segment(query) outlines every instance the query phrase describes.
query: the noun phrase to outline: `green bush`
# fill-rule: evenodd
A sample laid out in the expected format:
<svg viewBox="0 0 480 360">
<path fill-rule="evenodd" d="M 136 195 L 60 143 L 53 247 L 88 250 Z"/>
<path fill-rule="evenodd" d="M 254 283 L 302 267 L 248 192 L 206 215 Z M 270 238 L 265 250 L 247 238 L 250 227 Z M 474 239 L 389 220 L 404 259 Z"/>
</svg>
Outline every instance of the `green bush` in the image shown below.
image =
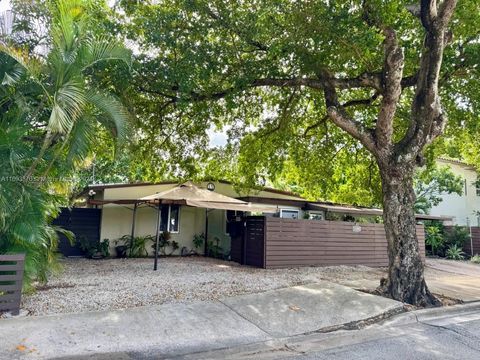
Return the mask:
<svg viewBox="0 0 480 360">
<path fill-rule="evenodd" d="M 463 227 L 458 225 L 455 225 L 455 226 L 446 230 L 444 235 L 445 241 L 445 246 L 448 248 L 454 245 L 458 247 L 462 248 L 465 244 L 470 238 L 469 230 L 467 227 Z"/>
<path fill-rule="evenodd" d="M 426 228 L 426 236 L 425 243 L 431 247 L 432 253 L 433 255 L 437 255 L 439 249 L 443 249 L 444 245 L 444 236 L 441 231 L 441 229 L 437 226 L 433 225 Z"/>
<path fill-rule="evenodd" d="M 147 244 L 151 242 L 155 242 L 155 237 L 151 235 L 141 236 L 137 236 L 133 237 L 133 239 L 131 235 L 124 235 L 114 243 L 117 245 L 120 244 L 127 246 L 127 257 L 147 257 L 148 255 Z"/>
<path fill-rule="evenodd" d="M 86 253 L 87 257 L 92 258 L 98 258 L 103 257 L 101 258 L 109 257 L 110 253 L 109 249 L 110 245 L 109 239 L 105 239 L 101 241 L 91 241 L 84 236 L 79 236 L 81 237 L 76 238 L 80 248 Z"/>
<path fill-rule="evenodd" d="M 476 264 L 480 264 L 480 256 L 479 254 L 475 254 L 477 255 L 472 256 L 470 260 L 472 262 Z"/>
<path fill-rule="evenodd" d="M 195 234 L 193 238 L 193 244 L 196 250 L 202 247 L 204 243 L 205 239 L 205 237 L 204 233 L 200 233 L 202 234 Z"/>
<path fill-rule="evenodd" d="M 458 247 L 457 245 L 453 245 L 449 247 L 446 252 L 446 256 L 448 259 L 455 260 L 463 260 L 464 258 L 464 253 L 461 247 Z"/>
</svg>

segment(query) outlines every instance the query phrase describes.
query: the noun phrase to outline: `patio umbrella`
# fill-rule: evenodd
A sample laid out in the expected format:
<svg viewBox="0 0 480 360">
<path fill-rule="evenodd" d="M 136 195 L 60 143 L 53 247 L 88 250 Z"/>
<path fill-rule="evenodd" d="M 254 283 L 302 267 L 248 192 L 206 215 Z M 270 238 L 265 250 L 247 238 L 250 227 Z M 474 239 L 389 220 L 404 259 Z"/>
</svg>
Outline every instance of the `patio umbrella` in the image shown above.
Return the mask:
<svg viewBox="0 0 480 360">
<path fill-rule="evenodd" d="M 162 204 L 177 204 L 207 209 L 206 210 L 205 239 L 205 246 L 204 251 L 206 257 L 208 250 L 208 209 L 237 210 L 246 212 L 250 211 L 269 212 L 273 212 L 271 207 L 265 207 L 253 205 L 247 202 L 220 194 L 209 190 L 200 188 L 189 181 L 174 188 L 165 191 L 140 198 L 139 200 L 149 203 L 158 204 L 158 212 L 156 234 L 155 257 L 154 270 L 157 270 L 158 255 L 159 229 Z"/>
</svg>

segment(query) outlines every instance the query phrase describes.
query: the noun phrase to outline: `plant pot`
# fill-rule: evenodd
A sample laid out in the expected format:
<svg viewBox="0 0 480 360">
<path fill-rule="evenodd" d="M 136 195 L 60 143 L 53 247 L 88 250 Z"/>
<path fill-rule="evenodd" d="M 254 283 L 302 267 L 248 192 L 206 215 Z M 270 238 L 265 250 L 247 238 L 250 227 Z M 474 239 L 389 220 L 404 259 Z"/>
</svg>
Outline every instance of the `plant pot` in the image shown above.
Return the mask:
<svg viewBox="0 0 480 360">
<path fill-rule="evenodd" d="M 99 251 L 95 253 L 90 257 L 93 259 L 103 259 L 104 257 L 102 253 L 102 252 Z"/>
<path fill-rule="evenodd" d="M 121 246 L 116 246 L 115 248 L 117 256 L 117 258 L 126 258 L 127 256 L 127 251 L 128 247 L 124 245 L 119 245 Z"/>
</svg>

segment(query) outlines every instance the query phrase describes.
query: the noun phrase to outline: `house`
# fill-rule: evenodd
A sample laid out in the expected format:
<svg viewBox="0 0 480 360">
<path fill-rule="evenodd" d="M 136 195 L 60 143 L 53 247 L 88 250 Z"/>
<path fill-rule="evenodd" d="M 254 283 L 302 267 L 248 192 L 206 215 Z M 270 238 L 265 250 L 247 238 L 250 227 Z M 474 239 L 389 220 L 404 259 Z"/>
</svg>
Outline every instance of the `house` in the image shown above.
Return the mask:
<svg viewBox="0 0 480 360">
<path fill-rule="evenodd" d="M 442 167 L 448 167 L 454 174 L 463 178 L 464 182 L 464 190 L 462 195 L 454 194 L 440 194 L 440 197 L 443 199 L 441 203 L 431 209 L 430 215 L 453 217 L 453 224 L 461 225 L 480 226 L 480 183 L 476 181 L 479 179 L 476 169 L 472 166 L 458 160 L 443 158 L 437 160 L 437 166 Z"/>
<path fill-rule="evenodd" d="M 189 250 L 194 248 L 193 242 L 194 236 L 207 232 L 209 241 L 220 247 L 222 252 L 228 256 L 232 251 L 233 236 L 228 225 L 239 219 L 239 213 L 234 210 L 211 209 L 173 204 L 163 204 L 159 213 L 156 207 L 148 203 L 138 203 L 138 199 L 170 190 L 180 185 L 176 182 L 163 182 L 159 183 L 105 184 L 89 185 L 82 194 L 86 197 L 88 207 L 100 209 L 100 239 L 109 239 L 112 252 L 116 240 L 133 232 L 136 236 L 155 235 L 158 215 L 160 219 L 159 231 L 168 231 L 171 235 L 170 239 L 179 245 L 176 255 L 184 247 Z M 252 213 L 248 215 L 261 215 L 265 218 L 276 218 L 288 220 L 293 224 L 301 224 L 305 227 L 310 227 L 311 221 L 327 224 L 329 219 L 331 223 L 344 223 L 348 232 L 358 232 L 352 226 L 354 222 L 375 224 L 383 232 L 383 224 L 378 224 L 383 210 L 370 208 L 341 205 L 323 202 L 309 201 L 293 193 L 270 188 L 246 191 L 238 190 L 230 183 L 225 181 L 208 182 L 204 181 L 196 184 L 200 188 L 205 189 L 250 203 L 252 206 L 263 209 L 261 213 Z M 420 215 L 423 219 L 437 218 L 427 215 Z M 372 226 L 371 234 L 377 231 Z M 208 210 L 208 222 L 205 220 Z M 362 236 L 368 236 L 365 230 Z M 376 241 L 372 235 L 372 244 Z"/>
<path fill-rule="evenodd" d="M 115 240 L 125 235 L 131 234 L 132 228 L 133 201 L 149 195 L 163 192 L 178 186 L 178 182 L 168 181 L 157 183 L 110 184 L 89 185 L 82 194 L 88 195 L 87 202 L 88 206 L 102 209 L 100 231 L 100 239 L 109 239 L 112 249 L 115 245 Z M 260 204 L 264 207 L 271 209 L 270 215 L 278 214 L 283 217 L 300 218 L 305 216 L 304 205 L 306 200 L 292 193 L 268 188 L 252 192 L 244 193 L 237 192 L 232 184 L 224 181 L 204 182 L 196 184 L 202 188 L 208 188 L 213 191 L 231 197 L 248 200 L 250 195 L 254 195 L 256 200 L 250 203 L 255 204 Z M 160 220 L 160 231 L 168 231 L 171 235 L 171 240 L 177 242 L 179 246 L 178 254 L 182 247 L 193 249 L 193 239 L 195 235 L 199 235 L 206 232 L 206 209 L 172 204 L 162 206 Z M 208 214 L 208 239 L 216 243 L 227 254 L 230 250 L 230 237 L 227 231 L 227 222 L 238 214 L 233 210 L 227 210 L 209 209 Z M 155 234 L 157 218 L 157 211 L 154 206 L 147 204 L 142 204 L 138 206 L 135 218 L 135 236 L 142 236 Z M 315 216 L 324 216 L 320 210 Z"/>
</svg>

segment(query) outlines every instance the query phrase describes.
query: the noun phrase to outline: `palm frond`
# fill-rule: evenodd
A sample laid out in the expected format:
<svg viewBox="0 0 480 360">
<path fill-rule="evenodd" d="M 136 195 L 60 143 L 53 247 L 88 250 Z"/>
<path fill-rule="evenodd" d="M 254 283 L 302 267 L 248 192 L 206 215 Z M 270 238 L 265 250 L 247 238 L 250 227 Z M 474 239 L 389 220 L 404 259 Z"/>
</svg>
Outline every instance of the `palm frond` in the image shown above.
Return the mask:
<svg viewBox="0 0 480 360">
<path fill-rule="evenodd" d="M 96 129 L 94 121 L 90 116 L 85 116 L 79 121 L 77 121 L 71 132 L 69 136 L 69 143 L 67 157 L 67 163 L 74 164 L 87 158 L 95 142 L 96 138 Z"/>
<path fill-rule="evenodd" d="M 20 66 L 24 68 L 31 77 L 38 81 L 39 81 L 42 71 L 43 66 L 40 60 L 30 54 L 24 50 L 18 49 L 0 42 L 0 52 L 4 53 L 16 61 Z"/>
<path fill-rule="evenodd" d="M 106 61 L 116 60 L 124 62 L 129 66 L 131 65 L 132 57 L 132 52 L 128 49 L 120 42 L 114 39 L 106 38 L 108 37 L 98 38 L 90 37 L 85 41 L 80 50 L 80 57 L 82 64 L 82 71 L 94 65 L 99 62 Z"/>
<path fill-rule="evenodd" d="M 99 91 L 94 91 L 92 90 L 87 93 L 88 102 L 95 106 L 95 108 L 105 115 L 108 122 L 103 122 L 104 126 L 111 130 L 113 135 L 117 137 L 117 139 L 122 140 L 126 137 L 129 115 L 127 110 L 120 101 L 111 95 L 108 95 Z M 99 116 L 99 120 L 103 119 Z"/>
<path fill-rule="evenodd" d="M 83 85 L 77 81 L 70 81 L 62 86 L 54 95 L 54 101 L 50 117 L 48 127 L 55 133 L 64 134 L 68 134 L 81 114 L 86 104 L 86 98 Z"/>
<path fill-rule="evenodd" d="M 10 71 L 6 71 L 1 82 L 1 85 L 8 86 L 12 86 L 19 82 L 22 77 L 25 73 L 25 69 L 18 64 L 15 64 L 11 69 Z"/>
</svg>

